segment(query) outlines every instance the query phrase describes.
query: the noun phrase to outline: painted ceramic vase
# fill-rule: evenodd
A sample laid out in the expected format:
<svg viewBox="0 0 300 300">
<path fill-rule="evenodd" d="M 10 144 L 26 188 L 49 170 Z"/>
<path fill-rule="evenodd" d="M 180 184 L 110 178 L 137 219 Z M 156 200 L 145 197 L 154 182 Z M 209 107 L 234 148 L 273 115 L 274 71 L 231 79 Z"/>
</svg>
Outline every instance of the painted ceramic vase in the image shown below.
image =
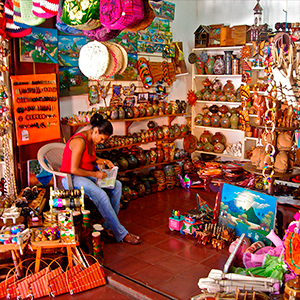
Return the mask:
<svg viewBox="0 0 300 300">
<path fill-rule="evenodd" d="M 208 130 L 204 130 L 204 131 L 200 136 L 200 142 L 204 144 L 207 143 L 211 143 L 212 139 L 212 135 Z"/>
<path fill-rule="evenodd" d="M 157 157 L 156 148 L 150 148 L 150 164 L 155 164 L 157 160 Z"/>
<path fill-rule="evenodd" d="M 202 125 L 205 126 L 211 126 L 211 119 L 209 115 L 205 115 L 202 120 Z"/>
<path fill-rule="evenodd" d="M 212 128 L 213 127 L 220 127 L 220 116 L 216 113 L 214 113 L 210 118 Z"/>
<path fill-rule="evenodd" d="M 203 151 L 208 152 L 213 152 L 213 145 L 210 143 L 205 143 L 203 147 Z"/>
<path fill-rule="evenodd" d="M 219 142 L 220 143 L 216 143 L 213 147 L 213 151 L 217 153 L 224 153 L 222 152 L 226 149 L 225 148 L 224 144 L 223 144 Z"/>
<path fill-rule="evenodd" d="M 181 136 L 183 136 L 187 135 L 188 131 L 188 128 L 186 124 L 181 124 L 180 128 L 181 132 Z"/>
<path fill-rule="evenodd" d="M 238 128 L 239 120 L 238 114 L 235 112 L 233 112 L 230 118 L 231 127 L 232 129 L 236 129 Z"/>
<path fill-rule="evenodd" d="M 214 145 L 218 143 L 221 143 L 225 145 L 226 141 L 226 139 L 224 135 L 220 132 L 216 132 L 212 137 L 211 143 Z"/>
<path fill-rule="evenodd" d="M 230 75 L 232 74 L 232 57 L 233 51 L 224 51 L 225 55 L 224 62 L 225 60 L 225 74 Z"/>
<path fill-rule="evenodd" d="M 153 106 L 149 104 L 148 106 L 147 104 L 146 111 L 146 116 L 152 116 L 154 112 Z"/>
<path fill-rule="evenodd" d="M 128 162 L 128 169 L 133 169 L 137 168 L 138 164 L 138 160 L 137 159 L 133 154 L 129 154 L 126 158 L 126 159 Z"/>
<path fill-rule="evenodd" d="M 220 54 L 218 57 L 217 55 L 214 65 L 213 69 L 214 73 L 214 74 L 219 75 L 223 75 L 225 72 L 225 63 L 222 56 Z"/>
<path fill-rule="evenodd" d="M 164 152 L 161 145 L 157 145 L 156 154 L 157 152 L 157 163 L 160 163 L 164 161 Z"/>
<path fill-rule="evenodd" d="M 134 118 L 138 118 L 140 114 L 140 112 L 138 108 L 139 107 L 133 106 L 132 108 L 134 116 Z"/>
<path fill-rule="evenodd" d="M 126 118 L 128 118 L 129 119 L 134 117 L 134 113 L 131 107 L 129 106 L 127 106 L 126 109 Z"/>
<path fill-rule="evenodd" d="M 124 119 L 125 117 L 125 111 L 121 105 L 118 109 L 118 118 L 120 119 Z"/>
<path fill-rule="evenodd" d="M 165 109 L 165 114 L 171 114 L 172 112 L 172 105 L 173 104 L 170 103 L 166 104 Z"/>
<path fill-rule="evenodd" d="M 221 91 L 222 89 L 222 84 L 220 80 L 216 79 L 214 83 L 213 84 L 213 90 L 216 91 Z"/>
<path fill-rule="evenodd" d="M 173 129 L 174 127 L 174 137 L 179 137 L 181 135 L 181 131 L 179 125 L 178 124 L 174 124 Z"/>
<path fill-rule="evenodd" d="M 196 125 L 200 125 L 201 126 L 202 125 L 203 115 L 200 113 L 199 112 L 195 118 L 194 117 L 194 122 Z"/>
<path fill-rule="evenodd" d="M 118 158 L 118 162 L 119 168 L 120 171 L 124 171 L 128 169 L 128 161 L 122 156 Z"/>
<path fill-rule="evenodd" d="M 112 120 L 113 119 L 114 121 L 114 119 L 118 119 L 119 115 L 119 113 L 117 107 L 113 107 L 110 112 L 110 116 Z"/>
<path fill-rule="evenodd" d="M 181 112 L 184 113 L 186 112 L 187 105 L 186 101 L 182 100 L 181 99 L 180 105 L 181 103 Z"/>
<path fill-rule="evenodd" d="M 231 124 L 230 123 L 230 119 L 228 115 L 226 114 L 224 114 L 222 118 L 220 120 L 220 124 L 222 128 L 230 128 Z"/>
<path fill-rule="evenodd" d="M 165 140 L 167 138 L 169 138 L 169 132 L 170 134 L 169 129 L 170 128 L 166 125 L 163 125 L 162 128 L 162 129 L 164 136 Z"/>
<path fill-rule="evenodd" d="M 226 93 L 224 94 L 231 92 L 235 93 L 235 88 L 231 80 L 227 80 L 227 81 L 223 88 L 223 93 Z"/>
<path fill-rule="evenodd" d="M 206 63 L 205 64 L 205 73 L 208 74 L 214 74 L 213 70 L 215 61 L 213 56 L 209 56 L 209 57 Z"/>
<path fill-rule="evenodd" d="M 196 64 L 196 68 L 197 74 L 205 74 L 205 63 L 199 60 L 197 60 Z"/>
<path fill-rule="evenodd" d="M 138 161 L 138 165 L 140 166 L 144 166 L 146 164 L 147 160 L 147 158 L 144 152 L 145 151 L 141 149 L 139 150 L 135 153 L 135 155 Z"/>
<path fill-rule="evenodd" d="M 157 104 L 153 104 L 153 115 L 157 116 L 159 113 L 159 108 Z"/>
<path fill-rule="evenodd" d="M 164 133 L 161 127 L 159 126 L 156 131 L 157 131 L 157 138 L 159 139 L 163 139 L 164 135 Z"/>
<path fill-rule="evenodd" d="M 139 108 L 139 115 L 140 117 L 144 117 L 146 114 L 146 110 L 144 106 L 142 105 L 140 105 Z"/>
</svg>

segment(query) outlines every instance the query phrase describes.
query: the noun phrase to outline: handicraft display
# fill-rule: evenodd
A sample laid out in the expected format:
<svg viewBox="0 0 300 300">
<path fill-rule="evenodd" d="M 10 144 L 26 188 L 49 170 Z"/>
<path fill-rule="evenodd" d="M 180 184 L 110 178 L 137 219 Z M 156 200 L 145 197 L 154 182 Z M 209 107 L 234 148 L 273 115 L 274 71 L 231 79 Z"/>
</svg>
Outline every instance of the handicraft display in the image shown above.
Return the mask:
<svg viewBox="0 0 300 300">
<path fill-rule="evenodd" d="M 17 144 L 18 146 L 56 139 L 60 139 L 59 113 L 57 91 L 56 74 L 37 74 L 35 75 L 25 75 L 11 76 L 13 100 L 14 114 L 16 129 Z"/>
</svg>

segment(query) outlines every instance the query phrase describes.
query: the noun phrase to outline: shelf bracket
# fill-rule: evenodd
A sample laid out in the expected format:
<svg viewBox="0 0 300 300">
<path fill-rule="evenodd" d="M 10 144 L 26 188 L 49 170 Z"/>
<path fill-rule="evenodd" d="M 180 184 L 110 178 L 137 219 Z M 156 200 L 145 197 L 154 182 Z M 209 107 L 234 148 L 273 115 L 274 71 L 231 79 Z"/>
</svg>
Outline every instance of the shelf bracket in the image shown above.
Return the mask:
<svg viewBox="0 0 300 300">
<path fill-rule="evenodd" d="M 130 121 L 125 121 L 125 135 L 128 135 L 129 132 L 129 128 L 134 121 L 132 120 Z"/>
<path fill-rule="evenodd" d="M 176 117 L 177 116 L 168 116 L 168 125 L 170 126 L 172 122 Z"/>
</svg>

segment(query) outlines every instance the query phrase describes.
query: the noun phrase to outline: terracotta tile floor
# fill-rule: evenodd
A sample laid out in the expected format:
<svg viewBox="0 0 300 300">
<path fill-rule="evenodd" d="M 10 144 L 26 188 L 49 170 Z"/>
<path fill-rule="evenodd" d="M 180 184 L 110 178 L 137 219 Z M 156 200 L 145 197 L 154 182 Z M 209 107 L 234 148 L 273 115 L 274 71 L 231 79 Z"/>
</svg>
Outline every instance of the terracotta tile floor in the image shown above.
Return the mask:
<svg viewBox="0 0 300 300">
<path fill-rule="evenodd" d="M 206 193 L 203 189 L 192 189 L 188 191 L 180 188 L 179 188 L 145 196 L 136 200 L 131 201 L 127 209 L 120 211 L 119 216 L 120 221 L 130 232 L 140 235 L 142 239 L 142 243 L 138 245 L 133 245 L 118 243 L 112 240 L 105 240 L 104 251 L 104 266 L 111 270 L 123 275 L 157 291 L 165 295 L 164 299 L 181 299 L 186 300 L 200 293 L 198 286 L 198 282 L 199 278 L 207 276 L 211 268 L 222 268 L 229 255 L 227 250 L 216 250 L 210 245 L 203 246 L 198 244 L 193 236 L 189 235 L 182 235 L 177 231 L 170 231 L 168 225 L 168 219 L 171 215 L 173 209 L 179 210 L 183 212 L 196 207 L 196 192 L 213 207 L 214 203 L 214 195 L 210 193 Z"/>
</svg>

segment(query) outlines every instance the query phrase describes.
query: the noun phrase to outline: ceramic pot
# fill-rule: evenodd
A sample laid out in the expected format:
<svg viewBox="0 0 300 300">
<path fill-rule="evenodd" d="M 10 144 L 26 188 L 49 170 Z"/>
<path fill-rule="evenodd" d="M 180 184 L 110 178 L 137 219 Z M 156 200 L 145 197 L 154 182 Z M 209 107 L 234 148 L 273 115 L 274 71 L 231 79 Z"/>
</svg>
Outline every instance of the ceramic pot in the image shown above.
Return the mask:
<svg viewBox="0 0 300 300">
<path fill-rule="evenodd" d="M 150 163 L 151 158 L 150 155 L 149 151 L 147 151 L 145 152 L 146 160 L 146 165 L 149 165 Z"/>
<path fill-rule="evenodd" d="M 175 134 L 175 132 L 173 126 L 169 125 L 168 128 L 169 126 L 169 138 L 174 138 Z"/>
<path fill-rule="evenodd" d="M 239 120 L 238 114 L 233 112 L 230 118 L 231 129 L 236 129 L 238 128 Z"/>
<path fill-rule="evenodd" d="M 214 113 L 210 118 L 212 128 L 213 127 L 220 127 L 220 116 L 218 114 Z"/>
<path fill-rule="evenodd" d="M 177 103 L 175 102 L 173 102 L 172 105 L 172 114 L 176 114 L 179 113 L 179 107 Z"/>
<path fill-rule="evenodd" d="M 170 161 L 173 161 L 174 160 L 175 152 L 175 144 L 176 143 L 172 142 L 170 144 Z"/>
<path fill-rule="evenodd" d="M 186 101 L 182 100 L 181 99 L 180 105 L 181 103 L 181 113 L 185 113 L 186 111 L 187 105 Z"/>
<path fill-rule="evenodd" d="M 112 120 L 113 119 L 114 121 L 114 119 L 118 119 L 119 115 L 119 113 L 117 107 L 113 107 L 110 112 L 110 116 Z"/>
<path fill-rule="evenodd" d="M 227 80 L 227 81 L 223 88 L 223 91 L 225 94 L 231 92 L 235 93 L 235 88 L 231 80 Z"/>
<path fill-rule="evenodd" d="M 144 166 L 146 164 L 147 160 L 147 158 L 145 154 L 143 149 L 139 149 L 135 154 L 136 157 L 138 161 L 138 165 L 140 166 Z"/>
<path fill-rule="evenodd" d="M 223 75 L 225 72 L 225 63 L 222 56 L 220 55 L 219 54 L 216 58 L 213 69 L 214 73 L 214 74 L 219 75 Z"/>
<path fill-rule="evenodd" d="M 164 115 L 165 113 L 165 102 L 164 101 L 160 101 L 158 105 L 159 109 L 159 115 Z"/>
<path fill-rule="evenodd" d="M 148 106 L 147 104 L 146 111 L 146 116 L 152 116 L 154 112 L 153 106 L 149 104 Z"/>
<path fill-rule="evenodd" d="M 145 185 L 142 183 L 138 183 L 137 186 L 137 192 L 139 197 L 141 197 L 145 195 L 146 191 Z"/>
<path fill-rule="evenodd" d="M 146 110 L 144 106 L 143 105 L 139 105 L 138 110 L 139 108 L 139 117 L 144 117 L 146 114 Z"/>
<path fill-rule="evenodd" d="M 118 118 L 120 119 L 124 119 L 125 117 L 125 111 L 121 105 L 118 109 Z"/>
<path fill-rule="evenodd" d="M 157 116 L 159 113 L 159 108 L 157 104 L 155 102 L 153 105 L 153 115 Z"/>
<path fill-rule="evenodd" d="M 164 133 L 161 127 L 160 126 L 156 128 L 158 129 L 156 130 L 157 134 L 157 138 L 159 139 L 163 139 L 164 135 Z"/>
<path fill-rule="evenodd" d="M 128 118 L 129 119 L 134 117 L 134 113 L 131 107 L 127 106 L 126 109 L 126 118 Z"/>
<path fill-rule="evenodd" d="M 174 124 L 173 129 L 174 127 L 174 137 L 179 137 L 181 135 L 181 131 L 179 125 L 178 124 Z"/>
<path fill-rule="evenodd" d="M 226 143 L 226 139 L 224 135 L 220 132 L 217 132 L 212 136 L 211 143 L 214 145 L 218 143 L 221 143 L 225 145 Z"/>
<path fill-rule="evenodd" d="M 219 142 L 217 143 L 213 146 L 213 151 L 217 153 L 223 153 L 223 152 L 225 148 L 224 144 L 223 144 Z"/>
<path fill-rule="evenodd" d="M 186 124 L 181 124 L 180 128 L 181 132 L 181 136 L 183 136 L 187 135 L 188 131 L 188 128 Z"/>
<path fill-rule="evenodd" d="M 127 160 L 122 156 L 118 158 L 118 162 L 119 168 L 120 171 L 124 171 L 128 169 L 128 165 L 129 165 Z"/>
<path fill-rule="evenodd" d="M 137 159 L 133 154 L 129 154 L 126 158 L 126 159 L 128 162 L 128 169 L 133 169 L 137 168 L 138 164 L 138 160 Z"/>
<path fill-rule="evenodd" d="M 212 141 L 212 135 L 208 130 L 204 130 L 204 131 L 200 136 L 200 142 L 204 144 L 207 143 L 211 143 Z"/>
<path fill-rule="evenodd" d="M 157 145 L 156 154 L 157 152 L 157 163 L 160 163 L 164 161 L 164 152 L 161 145 Z"/>
<path fill-rule="evenodd" d="M 169 129 L 170 128 L 166 125 L 163 125 L 162 128 L 163 133 L 164 135 L 164 139 L 170 138 L 169 137 L 169 132 L 170 134 Z"/>
<path fill-rule="evenodd" d="M 134 116 L 134 118 L 138 118 L 140 114 L 140 112 L 138 108 L 139 107 L 133 106 L 132 108 Z"/>
<path fill-rule="evenodd" d="M 214 83 L 213 84 L 213 90 L 216 91 L 221 91 L 222 89 L 222 84 L 220 80 L 216 79 Z"/>
<path fill-rule="evenodd" d="M 142 183 L 144 184 L 145 188 L 145 194 L 147 194 L 147 195 L 151 193 L 151 185 L 148 179 L 149 178 L 144 177 L 143 179 L 142 177 Z"/>
<path fill-rule="evenodd" d="M 231 125 L 229 116 L 226 114 L 220 119 L 220 124 L 222 128 L 230 128 Z"/>
<path fill-rule="evenodd" d="M 203 151 L 208 152 L 213 152 L 213 145 L 210 143 L 205 143 L 203 147 Z"/>
<path fill-rule="evenodd" d="M 165 114 L 171 114 L 172 112 L 172 105 L 173 104 L 170 103 L 166 104 L 165 109 Z"/>
<path fill-rule="evenodd" d="M 202 120 L 202 125 L 205 126 L 211 126 L 211 118 L 207 115 L 205 115 Z"/>
<path fill-rule="evenodd" d="M 200 125 L 201 126 L 202 125 L 203 115 L 200 113 L 199 112 L 195 118 L 194 117 L 194 122 L 196 125 Z"/>
<path fill-rule="evenodd" d="M 150 148 L 150 164 L 155 164 L 157 160 L 157 157 L 156 148 Z"/>
<path fill-rule="evenodd" d="M 168 162 L 169 160 L 170 162 L 170 147 L 169 143 L 163 143 L 162 146 L 163 146 L 164 156 L 164 161 Z"/>
</svg>

